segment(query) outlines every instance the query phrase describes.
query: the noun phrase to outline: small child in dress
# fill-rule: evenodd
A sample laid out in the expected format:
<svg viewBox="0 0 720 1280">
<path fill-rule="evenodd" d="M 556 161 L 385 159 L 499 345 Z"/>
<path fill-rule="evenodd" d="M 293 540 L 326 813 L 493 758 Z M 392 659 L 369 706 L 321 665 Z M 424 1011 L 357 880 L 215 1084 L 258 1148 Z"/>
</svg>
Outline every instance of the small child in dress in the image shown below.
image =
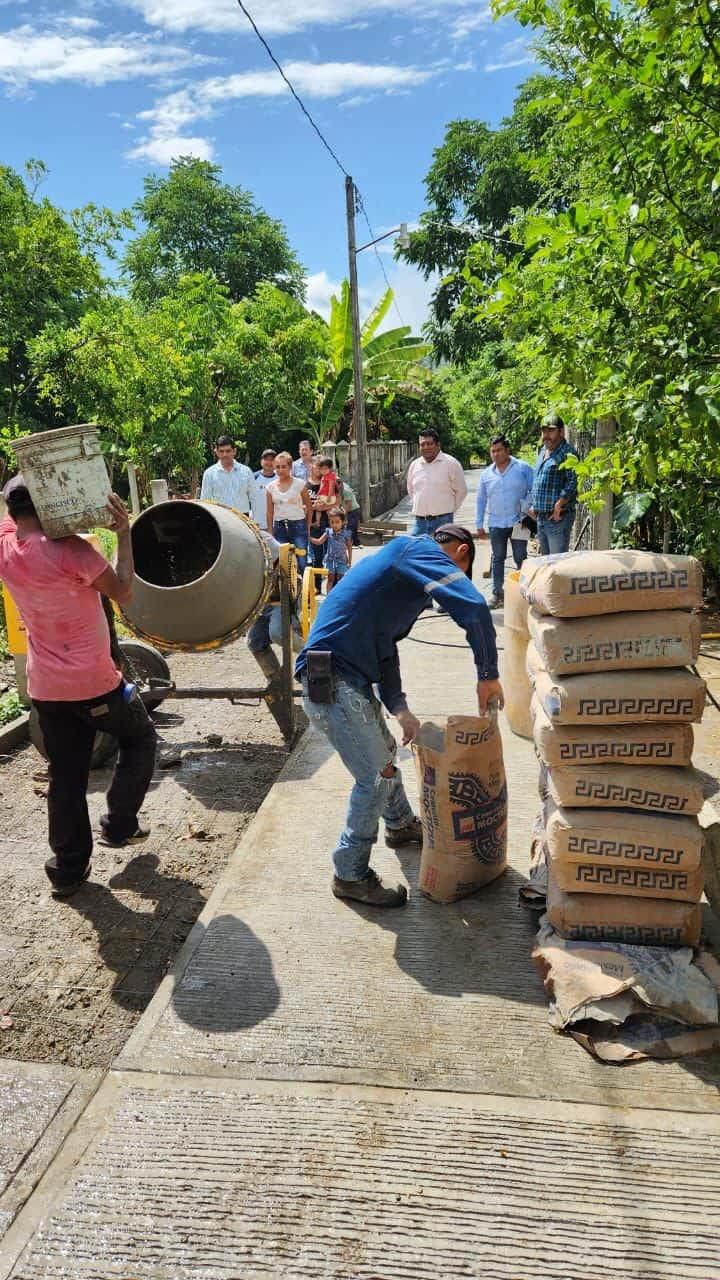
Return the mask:
<svg viewBox="0 0 720 1280">
<path fill-rule="evenodd" d="M 334 509 L 329 512 L 329 526 L 320 537 L 311 537 L 311 542 L 315 545 L 325 545 L 323 565 L 328 570 L 327 589 L 328 593 L 351 567 L 352 555 L 352 534 L 346 527 L 346 513 L 339 509 Z"/>
<path fill-rule="evenodd" d="M 327 507 L 327 499 L 333 499 L 333 507 L 340 497 L 337 473 L 333 470 L 333 463 L 331 459 L 327 457 L 321 457 L 319 461 L 319 467 L 321 475 L 321 479 L 320 486 L 317 497 L 321 504 L 323 499 Z"/>
</svg>

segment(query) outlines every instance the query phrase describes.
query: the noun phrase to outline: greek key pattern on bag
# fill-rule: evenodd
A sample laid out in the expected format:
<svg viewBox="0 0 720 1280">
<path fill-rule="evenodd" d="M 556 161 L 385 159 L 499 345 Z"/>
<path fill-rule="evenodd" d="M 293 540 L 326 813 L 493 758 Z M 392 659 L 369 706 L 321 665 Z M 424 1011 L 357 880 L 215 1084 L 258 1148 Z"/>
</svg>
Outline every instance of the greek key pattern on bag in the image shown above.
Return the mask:
<svg viewBox="0 0 720 1280">
<path fill-rule="evenodd" d="M 645 715 L 651 717 L 674 716 L 679 718 L 693 716 L 695 709 L 692 697 L 650 697 L 616 696 L 614 697 L 603 697 L 581 698 L 579 702 L 579 715 L 584 716 L 630 715 L 635 717 Z"/>
<path fill-rule="evenodd" d="M 637 808 L 670 812 L 680 812 L 686 809 L 688 802 L 688 796 L 664 793 L 637 786 L 602 781 L 597 779 L 587 779 L 583 777 L 575 780 L 574 798 L 625 804 Z"/>
<path fill-rule="evenodd" d="M 604 741 L 596 743 L 583 742 L 579 743 L 559 743 L 559 756 L 562 761 L 578 761 L 582 762 L 612 760 L 619 761 L 631 759 L 638 760 L 660 760 L 671 759 L 673 755 L 673 744 L 668 741 L 658 742 L 645 741 L 636 743 L 624 741 L 613 742 Z"/>
<path fill-rule="evenodd" d="M 641 570 L 633 571 L 627 570 L 616 573 L 573 578 L 570 583 L 570 595 L 599 594 L 613 592 L 655 590 L 678 590 L 689 586 L 689 576 L 687 568 L 673 570 Z"/>
<path fill-rule="evenodd" d="M 628 924 L 618 925 L 571 925 L 563 928 L 563 936 L 570 940 L 581 941 L 604 941 L 643 945 L 671 945 L 681 943 L 684 939 L 684 930 L 679 927 L 671 927 L 636 926 Z"/>
<path fill-rule="evenodd" d="M 582 836 L 570 833 L 567 842 L 568 852 L 581 854 L 588 857 L 603 857 L 626 861 L 649 862 L 668 865 L 679 865 L 683 850 L 659 846 L 639 844 L 634 842 L 612 840 L 601 837 Z"/>
<path fill-rule="evenodd" d="M 661 637 L 657 635 L 633 639 L 605 640 L 574 645 L 564 645 L 562 652 L 563 660 L 567 663 L 577 664 L 601 661 L 605 662 L 626 661 L 637 658 L 650 660 L 669 657 L 676 658 L 683 648 L 682 638 L 678 636 Z"/>
<path fill-rule="evenodd" d="M 584 864 L 575 867 L 575 879 L 578 884 L 591 884 L 616 889 L 630 890 L 649 889 L 665 892 L 684 892 L 688 886 L 688 873 L 683 871 L 660 870 L 652 868 L 613 866 Z"/>
</svg>

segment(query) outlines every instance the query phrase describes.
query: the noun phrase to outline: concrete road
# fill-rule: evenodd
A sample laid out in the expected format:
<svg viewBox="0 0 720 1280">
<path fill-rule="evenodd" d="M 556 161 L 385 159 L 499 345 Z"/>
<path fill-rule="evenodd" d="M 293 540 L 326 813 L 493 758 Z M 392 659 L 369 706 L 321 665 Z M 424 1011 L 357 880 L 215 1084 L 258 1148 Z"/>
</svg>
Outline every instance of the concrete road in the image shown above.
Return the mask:
<svg viewBox="0 0 720 1280">
<path fill-rule="evenodd" d="M 604 1067 L 548 1027 L 545 995 L 529 959 L 535 921 L 516 899 L 526 866 L 536 799 L 536 767 L 532 747 L 503 728 L 510 801 L 509 871 L 486 891 L 447 908 L 433 904 L 417 893 L 418 853 L 378 847 L 375 863 L 382 875 L 409 885 L 411 903 L 402 911 L 381 913 L 339 902 L 331 897 L 329 851 L 343 818 L 349 778 L 324 741 L 311 733 L 302 740 L 239 846 L 179 958 L 111 1071 L 105 1078 L 4 1238 L 0 1280 L 215 1280 L 455 1280 L 460 1277 L 563 1280 L 709 1280 L 720 1273 L 720 1098 L 720 1056 L 620 1068 Z M 450 619 L 428 613 L 401 647 L 410 705 L 422 718 L 474 711 L 474 671 L 469 651 Z M 412 761 L 400 752 L 408 789 L 415 793 Z M 66 1105 L 67 1081 L 55 1081 L 57 1108 Z"/>
</svg>

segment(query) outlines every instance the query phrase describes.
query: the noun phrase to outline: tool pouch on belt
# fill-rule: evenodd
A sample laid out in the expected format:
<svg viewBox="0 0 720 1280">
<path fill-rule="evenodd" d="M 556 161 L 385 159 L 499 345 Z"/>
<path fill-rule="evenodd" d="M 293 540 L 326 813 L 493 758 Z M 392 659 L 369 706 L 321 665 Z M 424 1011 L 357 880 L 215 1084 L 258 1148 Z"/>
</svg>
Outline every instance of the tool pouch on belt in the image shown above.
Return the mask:
<svg viewBox="0 0 720 1280">
<path fill-rule="evenodd" d="M 306 665 L 308 692 L 310 702 L 330 704 L 335 701 L 335 679 L 331 651 L 309 650 L 306 656 Z"/>
</svg>

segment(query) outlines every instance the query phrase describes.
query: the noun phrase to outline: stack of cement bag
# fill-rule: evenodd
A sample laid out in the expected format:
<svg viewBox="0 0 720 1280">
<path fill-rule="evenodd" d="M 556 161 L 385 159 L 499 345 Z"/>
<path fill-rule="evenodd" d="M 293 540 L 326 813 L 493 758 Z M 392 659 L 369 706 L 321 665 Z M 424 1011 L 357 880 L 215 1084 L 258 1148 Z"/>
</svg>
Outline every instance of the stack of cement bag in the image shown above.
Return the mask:
<svg viewBox="0 0 720 1280">
<path fill-rule="evenodd" d="M 544 805 L 545 847 L 549 870 L 547 907 L 550 923 L 564 938 L 662 945 L 696 945 L 700 936 L 701 832 L 697 816 L 704 802 L 700 781 L 691 764 L 693 723 L 701 720 L 705 698 L 705 682 L 685 668 L 696 661 L 700 642 L 700 621 L 691 611 L 702 604 L 702 574 L 694 558 L 629 551 L 577 553 L 525 562 L 520 585 L 529 606 L 528 670 L 535 691 L 532 705 L 534 740 L 541 763 L 540 790 Z"/>
</svg>

